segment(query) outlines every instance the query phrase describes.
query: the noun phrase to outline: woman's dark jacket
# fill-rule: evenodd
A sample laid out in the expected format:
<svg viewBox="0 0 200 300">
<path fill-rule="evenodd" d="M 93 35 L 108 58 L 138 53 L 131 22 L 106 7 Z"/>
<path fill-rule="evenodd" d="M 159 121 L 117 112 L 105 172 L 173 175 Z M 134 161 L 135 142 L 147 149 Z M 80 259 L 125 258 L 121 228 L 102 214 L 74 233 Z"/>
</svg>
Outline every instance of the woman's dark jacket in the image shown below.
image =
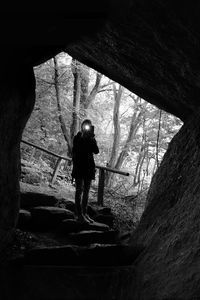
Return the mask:
<svg viewBox="0 0 200 300">
<path fill-rule="evenodd" d="M 83 137 L 81 132 L 78 132 L 73 141 L 72 155 L 73 167 L 72 174 L 72 178 L 76 178 L 95 179 L 95 164 L 93 156 L 93 153 L 98 154 L 99 153 L 99 149 L 97 145 L 97 143 L 94 137 L 86 136 Z"/>
</svg>

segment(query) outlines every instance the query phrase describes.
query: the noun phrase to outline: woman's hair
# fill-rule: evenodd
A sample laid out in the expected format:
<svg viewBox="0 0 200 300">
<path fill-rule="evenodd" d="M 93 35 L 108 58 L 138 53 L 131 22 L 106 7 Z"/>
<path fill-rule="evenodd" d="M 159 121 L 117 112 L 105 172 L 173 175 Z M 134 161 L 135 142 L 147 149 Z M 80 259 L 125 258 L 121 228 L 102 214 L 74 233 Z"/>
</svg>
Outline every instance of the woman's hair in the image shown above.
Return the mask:
<svg viewBox="0 0 200 300">
<path fill-rule="evenodd" d="M 92 120 L 86 119 L 82 122 L 81 127 L 82 131 L 84 127 L 86 124 L 87 124 L 91 126 L 92 122 L 90 121 Z"/>
</svg>

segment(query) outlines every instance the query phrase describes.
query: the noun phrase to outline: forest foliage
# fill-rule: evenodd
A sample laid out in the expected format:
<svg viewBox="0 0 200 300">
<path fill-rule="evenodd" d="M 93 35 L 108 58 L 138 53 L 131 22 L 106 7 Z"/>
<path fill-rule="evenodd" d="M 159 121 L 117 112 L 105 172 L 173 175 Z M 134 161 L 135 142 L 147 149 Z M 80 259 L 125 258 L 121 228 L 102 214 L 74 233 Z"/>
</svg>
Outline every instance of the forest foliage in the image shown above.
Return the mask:
<svg viewBox="0 0 200 300">
<path fill-rule="evenodd" d="M 107 166 L 121 170 L 128 171 L 131 175 L 128 177 L 107 172 L 106 183 L 107 187 L 118 189 L 127 195 L 146 189 L 148 187 L 152 177 L 160 163 L 171 139 L 177 132 L 182 124 L 178 118 L 161 110 L 142 99 L 125 88 L 107 77 L 84 65 L 71 57 L 66 53 L 60 53 L 60 54 L 46 62 L 34 68 L 36 80 L 36 101 L 34 110 L 27 124 L 23 134 L 23 139 L 44 147 L 59 154 L 71 157 L 72 143 L 74 136 L 80 128 L 81 122 L 86 118 L 91 119 L 95 127 L 95 136 L 99 146 L 100 154 L 95 157 L 95 161 L 100 165 Z M 40 159 L 45 164 L 53 167 L 55 163 L 55 158 L 45 156 L 33 148 L 28 150 L 26 146 L 22 146 L 22 155 L 24 158 L 29 150 L 29 160 Z M 67 163 L 62 167 L 67 170 Z"/>
</svg>

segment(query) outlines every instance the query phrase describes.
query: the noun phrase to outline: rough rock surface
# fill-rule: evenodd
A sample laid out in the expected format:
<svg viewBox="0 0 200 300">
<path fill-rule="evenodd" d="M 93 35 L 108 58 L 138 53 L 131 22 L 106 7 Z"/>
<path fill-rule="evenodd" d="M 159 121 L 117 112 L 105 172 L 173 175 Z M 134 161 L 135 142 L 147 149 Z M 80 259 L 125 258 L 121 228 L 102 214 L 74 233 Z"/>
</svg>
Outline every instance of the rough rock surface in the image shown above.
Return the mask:
<svg viewBox="0 0 200 300">
<path fill-rule="evenodd" d="M 0 25 L 1 40 L 5 44 L 22 45 L 26 41 L 27 45 L 22 51 L 17 49 L 14 54 L 12 50 L 8 53 L 4 50 L 8 57 L 17 55 L 20 62 L 25 62 L 31 65 L 36 65 L 65 50 L 78 59 L 120 83 L 150 102 L 178 116 L 184 120 L 195 111 L 199 104 L 198 96 L 200 91 L 199 81 L 200 71 L 200 25 L 199 17 L 200 5 L 198 1 L 189 2 L 185 0 L 156 1 L 143 0 L 145 1 L 131 0 L 103 1 L 102 5 L 96 5 L 87 0 L 83 5 L 80 1 L 74 2 L 69 0 L 62 14 L 56 10 L 52 12 L 50 8 L 45 8 L 46 12 L 38 22 L 38 16 L 30 16 L 25 27 L 22 21 L 23 13 L 16 15 L 13 21 L 11 17 L 6 22 L 6 14 Z"/>
<path fill-rule="evenodd" d="M 60 224 L 62 220 L 67 219 L 72 219 L 74 218 L 74 214 L 70 211 L 63 208 L 43 206 L 39 206 L 31 209 L 31 213 L 33 228 L 39 230 L 51 229 L 54 228 Z"/>
<path fill-rule="evenodd" d="M 33 207 L 40 206 L 55 206 L 58 201 L 58 200 L 55 196 L 42 193 L 26 192 L 24 192 L 20 194 L 20 207 L 25 209 L 29 209 Z"/>
<path fill-rule="evenodd" d="M 17 226 L 18 228 L 26 230 L 29 229 L 31 220 L 31 215 L 30 211 L 22 209 L 20 209 L 19 213 Z"/>
<path fill-rule="evenodd" d="M 109 77 L 120 83 L 143 98 L 163 109 L 168 111 L 185 120 L 200 104 L 198 97 L 200 90 L 199 80 L 200 72 L 200 51 L 200 30 L 198 14 L 200 7 L 199 3 L 195 2 L 181 1 L 177 0 L 173 1 L 135 1 L 118 1 L 118 7 L 102 28 L 95 34 L 91 38 L 83 37 L 81 39 L 66 46 L 66 49 L 71 55 L 92 66 Z"/>
<path fill-rule="evenodd" d="M 98 205 L 96 209 L 98 214 L 105 215 L 111 215 L 112 213 L 111 208 L 109 207 L 98 207 Z"/>
<path fill-rule="evenodd" d="M 185 123 L 181 130 L 173 139 L 160 167 L 154 177 L 148 195 L 148 205 L 143 215 L 139 226 L 131 238 L 132 245 L 141 245 L 146 248 L 137 260 L 136 288 L 133 297 L 135 299 L 199 299 L 200 295 L 200 275 L 199 271 L 200 265 L 200 200 L 199 202 L 200 193 L 200 110 L 192 119 Z"/>
<path fill-rule="evenodd" d="M 67 209 L 68 210 L 69 210 L 74 213 L 75 211 L 75 202 L 70 200 L 64 199 L 66 198 L 60 198 L 62 199 L 58 199 L 58 205 Z M 92 205 L 88 204 L 87 211 L 88 215 L 92 217 L 96 216 L 98 214 L 98 210 L 94 207 Z M 104 212 L 107 213 L 109 209 L 109 208 Z"/>
<path fill-rule="evenodd" d="M 103 223 L 94 222 L 89 224 L 85 223 L 86 224 L 77 221 L 77 220 L 70 219 L 67 219 L 63 220 L 59 227 L 59 230 L 64 233 L 78 232 L 82 230 L 90 230 L 103 231 L 107 231 L 109 230 L 109 226 L 108 226 L 102 222 Z"/>
<path fill-rule="evenodd" d="M 107 225 L 112 228 L 114 223 L 114 216 L 110 214 L 111 215 L 97 214 L 94 218 L 95 221 L 101 223 L 103 223 Z"/>
<path fill-rule="evenodd" d="M 75 211 L 75 203 L 72 201 L 64 199 L 62 199 L 59 201 L 65 209 L 69 210 L 74 213 Z"/>
<path fill-rule="evenodd" d="M 93 243 L 108 244 L 112 244 L 116 242 L 117 232 L 114 230 L 98 231 L 100 230 L 85 230 L 75 233 L 70 233 L 69 235 L 70 241 L 71 239 L 72 244 L 85 245 L 91 244 Z"/>
<path fill-rule="evenodd" d="M 127 265 L 132 263 L 136 259 L 140 252 L 140 249 L 135 249 L 133 247 L 126 245 L 116 245 L 118 244 L 108 245 L 93 244 L 87 247 L 81 247 L 74 245 L 61 246 L 47 247 L 36 247 L 32 249 L 26 251 L 23 261 L 24 264 L 41 265 L 74 265 L 97 266 L 112 266 Z M 17 261 L 15 259 L 15 264 Z"/>
<path fill-rule="evenodd" d="M 134 282 L 134 278 L 132 275 L 134 271 L 134 267 L 130 266 L 104 266 L 106 267 L 98 266 L 47 266 L 43 265 L 33 266 L 30 265 L 23 268 L 16 268 L 15 272 L 13 272 L 13 268 L 8 268 L 5 270 L 0 270 L 0 276 L 2 284 L 1 297 L 2 300 L 14 299 L 17 300 L 33 300 L 37 299 L 44 300 L 50 299 L 53 300 L 64 300 L 68 299 L 81 300 L 98 300 L 102 299 L 106 300 L 115 299 L 120 300 L 131 299 L 132 289 Z"/>
</svg>

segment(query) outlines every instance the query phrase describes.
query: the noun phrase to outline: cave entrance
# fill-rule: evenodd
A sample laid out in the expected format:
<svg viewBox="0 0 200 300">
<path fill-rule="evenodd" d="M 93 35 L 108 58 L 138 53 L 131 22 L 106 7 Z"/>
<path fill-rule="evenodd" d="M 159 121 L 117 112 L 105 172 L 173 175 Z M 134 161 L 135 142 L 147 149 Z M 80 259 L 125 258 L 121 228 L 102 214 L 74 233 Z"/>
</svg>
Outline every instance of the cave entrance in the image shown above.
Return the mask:
<svg viewBox="0 0 200 300">
<path fill-rule="evenodd" d="M 91 119 L 95 125 L 95 133 L 101 153 L 96 158 L 96 164 L 122 170 L 129 173 L 130 177 L 125 177 L 119 174 L 107 173 L 105 179 L 104 204 L 113 210 L 118 221 L 116 226 L 124 231 L 134 229 L 144 209 L 146 196 L 151 179 L 163 156 L 171 139 L 181 126 L 181 120 L 157 108 L 102 74 L 74 59 L 66 53 L 62 52 L 46 62 L 34 68 L 36 83 L 36 103 L 34 109 L 23 133 L 23 139 L 44 148 L 53 153 L 71 158 L 72 139 L 79 129 L 82 121 L 86 118 Z M 51 185 L 50 189 L 63 191 L 63 197 L 74 200 L 74 187 L 71 183 L 71 164 L 39 149 L 21 144 L 22 166 L 21 185 L 28 184 L 45 191 Z M 90 202 L 96 205 L 98 182 L 98 172 L 90 193 Z M 111 218 L 108 222 L 112 222 Z"/>
</svg>

